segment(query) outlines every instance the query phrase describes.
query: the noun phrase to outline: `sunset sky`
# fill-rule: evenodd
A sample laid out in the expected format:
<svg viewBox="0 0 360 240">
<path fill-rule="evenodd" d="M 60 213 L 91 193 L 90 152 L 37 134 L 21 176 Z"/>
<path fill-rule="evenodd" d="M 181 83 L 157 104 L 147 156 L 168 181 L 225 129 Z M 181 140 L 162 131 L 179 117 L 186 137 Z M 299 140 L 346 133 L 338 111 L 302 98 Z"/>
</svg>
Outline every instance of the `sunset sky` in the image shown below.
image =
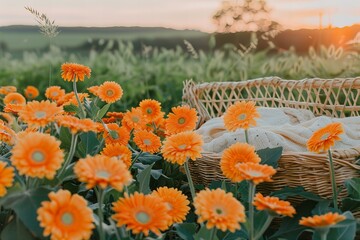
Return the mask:
<svg viewBox="0 0 360 240">
<path fill-rule="evenodd" d="M 34 25 L 35 22 L 32 16 L 24 8 L 24 6 L 29 6 L 47 14 L 49 18 L 55 20 L 56 24 L 62 26 L 159 26 L 180 29 L 196 29 L 209 32 L 215 31 L 215 25 L 211 22 L 211 17 L 220 5 L 221 0 L 100 0 L 0 0 L 0 26 L 17 24 Z M 319 25 L 319 17 L 322 13 L 322 21 L 324 28 L 330 24 L 336 27 L 340 27 L 360 23 L 360 0 L 267 0 L 268 4 L 272 9 L 272 18 L 280 23 L 286 28 L 298 29 L 299 28 L 317 28 Z"/>
</svg>

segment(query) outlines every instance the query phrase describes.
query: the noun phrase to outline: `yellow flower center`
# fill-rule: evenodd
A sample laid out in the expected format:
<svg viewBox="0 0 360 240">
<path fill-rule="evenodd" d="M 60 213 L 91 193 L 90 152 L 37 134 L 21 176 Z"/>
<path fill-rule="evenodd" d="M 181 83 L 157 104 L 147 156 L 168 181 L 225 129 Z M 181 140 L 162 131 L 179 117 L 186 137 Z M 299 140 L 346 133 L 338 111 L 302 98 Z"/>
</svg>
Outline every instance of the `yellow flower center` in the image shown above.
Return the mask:
<svg viewBox="0 0 360 240">
<path fill-rule="evenodd" d="M 46 112 L 42 111 L 36 111 L 35 113 L 35 117 L 39 119 L 40 118 L 44 118 L 46 116 Z"/>
<path fill-rule="evenodd" d="M 178 119 L 178 123 L 180 124 L 184 124 L 185 122 L 185 118 L 182 117 Z"/>
<path fill-rule="evenodd" d="M 133 122 L 137 123 L 138 121 L 139 123 L 139 119 L 140 120 L 138 116 L 132 116 L 132 118 L 131 118 Z"/>
<path fill-rule="evenodd" d="M 168 210 L 172 210 L 173 209 L 173 205 L 168 202 L 166 202 L 166 205 Z"/>
<path fill-rule="evenodd" d="M 187 146 L 186 144 L 181 144 L 183 145 L 179 145 L 178 148 L 181 150 L 185 149 Z"/>
<path fill-rule="evenodd" d="M 238 116 L 238 120 L 242 120 L 241 121 L 246 119 L 246 115 L 247 114 L 243 113 Z"/>
<path fill-rule="evenodd" d="M 250 175 L 252 177 L 259 177 L 263 176 L 262 172 L 261 172 L 254 170 L 250 170 L 249 172 L 248 170 L 248 175 Z"/>
<path fill-rule="evenodd" d="M 150 108 L 147 108 L 146 111 L 148 114 L 152 114 L 153 112 L 154 111 Z"/>
<path fill-rule="evenodd" d="M 109 89 L 108 91 L 107 89 L 106 95 L 110 97 L 114 95 L 114 91 Z"/>
<path fill-rule="evenodd" d="M 220 207 L 216 207 L 215 209 L 215 213 L 218 215 L 223 215 L 224 214 L 224 210 Z"/>
<path fill-rule="evenodd" d="M 151 145 L 151 141 L 148 139 L 146 139 L 143 141 L 145 145 L 150 146 Z"/>
<path fill-rule="evenodd" d="M 136 220 L 140 223 L 143 224 L 147 224 L 150 220 L 150 218 L 149 214 L 145 213 L 147 212 L 139 211 L 141 212 L 137 212 L 135 216 Z"/>
<path fill-rule="evenodd" d="M 108 171 L 104 170 L 99 170 L 97 171 L 96 172 L 96 176 L 100 178 L 107 179 L 108 179 L 110 175 Z"/>
<path fill-rule="evenodd" d="M 323 135 L 322 136 L 320 139 L 323 141 L 327 140 L 330 135 L 329 133 L 326 133 Z"/>
<path fill-rule="evenodd" d="M 58 92 L 54 92 L 50 95 L 54 96 L 58 96 Z"/>
<path fill-rule="evenodd" d="M 66 225 L 70 225 L 72 224 L 74 219 L 73 220 L 73 215 L 71 213 L 67 212 L 65 212 L 61 217 L 61 219 L 62 223 Z"/>
<path fill-rule="evenodd" d="M 39 163 L 44 161 L 45 157 L 43 153 L 40 151 L 34 151 L 31 156 L 32 160 L 34 160 L 34 161 Z"/>
<path fill-rule="evenodd" d="M 119 134 L 115 131 L 111 130 L 110 132 L 110 136 L 114 139 L 118 139 L 119 138 Z"/>
<path fill-rule="evenodd" d="M 17 104 L 19 102 L 16 100 L 11 100 L 11 104 Z"/>
</svg>

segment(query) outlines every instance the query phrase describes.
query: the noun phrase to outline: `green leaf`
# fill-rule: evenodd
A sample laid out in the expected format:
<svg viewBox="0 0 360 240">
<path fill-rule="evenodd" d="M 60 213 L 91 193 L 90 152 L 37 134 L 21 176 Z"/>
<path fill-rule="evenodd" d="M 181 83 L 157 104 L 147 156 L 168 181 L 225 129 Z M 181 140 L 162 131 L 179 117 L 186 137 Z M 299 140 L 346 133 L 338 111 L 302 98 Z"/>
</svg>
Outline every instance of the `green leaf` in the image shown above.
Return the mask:
<svg viewBox="0 0 360 240">
<path fill-rule="evenodd" d="M 360 211 L 360 199 L 355 199 L 351 198 L 347 197 L 349 198 L 345 198 L 342 200 L 341 209 L 344 211 L 353 211 L 354 213 L 354 210 L 359 209 Z"/>
<path fill-rule="evenodd" d="M 313 210 L 311 211 L 312 215 L 321 215 L 325 214 L 329 212 L 336 212 L 335 209 L 329 207 L 329 206 L 332 201 L 330 200 L 325 200 L 318 202 Z"/>
<path fill-rule="evenodd" d="M 151 192 L 150 187 L 149 188 L 150 182 L 151 170 L 154 164 L 154 163 L 148 166 L 143 170 L 139 171 L 139 172 L 136 177 L 138 182 L 139 182 L 139 191 L 142 193 L 147 194 Z"/>
<path fill-rule="evenodd" d="M 98 111 L 97 115 L 97 119 L 99 119 L 99 120 L 103 118 L 107 112 L 111 105 L 111 103 L 109 103 L 105 105 Z"/>
<path fill-rule="evenodd" d="M 282 152 L 283 148 L 282 147 L 278 147 L 276 148 L 268 148 L 262 149 L 257 151 L 257 153 L 261 159 L 261 164 L 266 164 L 273 167 L 273 168 L 277 168 L 278 166 L 278 160 L 280 159 Z"/>
<path fill-rule="evenodd" d="M 143 152 L 138 158 L 139 161 L 144 164 L 149 165 L 162 159 L 162 157 L 158 155 L 154 155 L 146 152 Z"/>
<path fill-rule="evenodd" d="M 60 130 L 59 141 L 60 139 L 61 143 L 60 148 L 63 149 L 70 149 L 71 143 L 72 134 L 70 132 L 66 127 L 61 127 Z"/>
<path fill-rule="evenodd" d="M 37 210 L 40 206 L 42 201 L 48 200 L 48 195 L 52 190 L 44 187 L 40 187 L 42 188 L 32 189 L 24 192 L 16 198 L 13 198 L 13 202 L 8 202 L 8 204 L 4 207 L 13 209 L 17 215 L 27 228 L 32 232 L 38 237 L 42 237 L 43 230 L 40 226 L 37 220 Z"/>
<path fill-rule="evenodd" d="M 176 232 L 180 237 L 181 239 L 188 240 L 192 240 L 194 239 L 193 236 L 195 234 L 197 226 L 196 223 L 184 223 L 180 224 L 174 224 L 175 230 L 176 228 Z"/>
<path fill-rule="evenodd" d="M 100 143 L 100 142 L 97 137 L 97 135 L 93 132 L 85 132 L 87 133 L 83 133 L 79 136 L 81 140 L 80 144 L 78 144 L 78 148 L 82 157 L 86 157 L 88 155 L 93 155 L 97 154 L 96 150 L 97 150 Z"/>
<path fill-rule="evenodd" d="M 262 228 L 267 220 L 267 219 L 271 217 L 269 213 L 266 211 L 259 211 L 254 214 L 254 227 L 255 233 L 259 233 Z"/>
<path fill-rule="evenodd" d="M 5 226 L 1 233 L 1 239 L 4 240 L 18 240 L 22 239 L 31 240 L 36 240 L 36 239 L 31 233 L 24 225 L 19 218 L 15 217 L 10 223 Z"/>
<path fill-rule="evenodd" d="M 211 239 L 211 237 L 212 229 L 207 229 L 205 225 L 204 225 L 200 228 L 199 232 L 195 235 L 194 234 L 194 239 L 197 240 L 207 240 Z M 217 236 L 216 236 L 212 239 L 214 240 L 218 240 Z"/>
<path fill-rule="evenodd" d="M 80 108 L 79 110 L 78 106 L 71 104 L 69 105 L 67 105 L 63 107 L 64 111 L 67 112 L 79 113 L 80 112 Z"/>
<path fill-rule="evenodd" d="M 303 197 L 303 198 L 315 201 L 323 201 L 324 199 L 319 196 L 315 194 L 310 192 L 306 192 L 304 188 L 300 186 L 296 187 L 292 187 L 294 188 L 289 187 L 285 187 L 282 189 L 271 193 L 271 196 L 273 196 L 277 197 L 281 199 L 287 199 L 288 197 L 299 196 Z"/>
<path fill-rule="evenodd" d="M 344 183 L 348 193 L 349 197 L 360 200 L 360 178 L 353 178 L 345 180 L 345 183 Z"/>
</svg>

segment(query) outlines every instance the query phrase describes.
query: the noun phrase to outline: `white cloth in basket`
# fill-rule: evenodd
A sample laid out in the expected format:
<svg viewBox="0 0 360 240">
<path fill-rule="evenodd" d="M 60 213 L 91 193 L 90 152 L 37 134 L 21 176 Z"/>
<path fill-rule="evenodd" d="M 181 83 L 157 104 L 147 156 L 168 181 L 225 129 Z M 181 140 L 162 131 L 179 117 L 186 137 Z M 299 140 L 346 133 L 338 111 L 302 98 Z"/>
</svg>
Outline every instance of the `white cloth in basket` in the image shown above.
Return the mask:
<svg viewBox="0 0 360 240">
<path fill-rule="evenodd" d="M 332 122 L 339 122 L 343 123 L 345 133 L 341 135 L 342 140 L 336 142 L 334 149 L 344 149 L 354 147 L 360 145 L 360 117 L 334 118 L 323 116 L 315 117 L 311 111 L 303 109 L 283 108 L 271 108 L 259 107 L 257 109 L 261 117 L 257 119 L 257 126 L 249 128 L 249 143 L 255 146 L 256 150 L 267 148 L 272 148 L 282 146 L 284 152 L 306 152 L 306 142 L 316 130 L 323 127 Z M 203 136 L 204 143 L 203 150 L 210 152 L 220 153 L 227 148 L 236 142 L 245 142 L 244 130 L 240 129 L 234 132 L 228 132 L 224 126 L 223 118 L 219 117 L 210 120 L 203 124 L 196 132 Z"/>
</svg>

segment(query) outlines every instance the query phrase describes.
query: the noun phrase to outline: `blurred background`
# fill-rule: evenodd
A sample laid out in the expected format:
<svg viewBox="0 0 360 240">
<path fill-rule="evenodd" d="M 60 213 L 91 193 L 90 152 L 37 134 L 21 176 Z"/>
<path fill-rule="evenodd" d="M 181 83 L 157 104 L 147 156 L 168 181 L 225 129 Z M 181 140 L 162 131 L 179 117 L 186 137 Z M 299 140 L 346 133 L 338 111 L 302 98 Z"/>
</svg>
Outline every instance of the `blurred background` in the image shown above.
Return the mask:
<svg viewBox="0 0 360 240">
<path fill-rule="evenodd" d="M 71 86 L 60 79 L 60 65 L 65 62 L 75 62 L 90 66 L 92 70 L 92 78 L 80 84 L 80 91 L 86 91 L 87 87 L 99 84 L 107 80 L 120 82 L 125 91 L 123 100 L 115 106 L 123 109 L 137 105 L 140 100 L 146 98 L 154 98 L 162 102 L 165 109 L 180 103 L 182 91 L 182 82 L 187 79 L 193 79 L 198 82 L 207 81 L 238 81 L 267 76 L 278 76 L 286 79 L 350 77 L 360 76 L 360 1 L 354 0 L 240 0 L 236 1 L 202 0 L 193 1 L 189 0 L 136 0 L 130 1 L 108 0 L 103 1 L 91 0 L 68 0 L 56 1 L 30 0 L 24 1 L 0 0 L 0 85 L 16 85 L 20 90 L 29 85 L 38 86 L 42 94 L 49 85 L 58 85 L 70 91 Z"/>
</svg>

